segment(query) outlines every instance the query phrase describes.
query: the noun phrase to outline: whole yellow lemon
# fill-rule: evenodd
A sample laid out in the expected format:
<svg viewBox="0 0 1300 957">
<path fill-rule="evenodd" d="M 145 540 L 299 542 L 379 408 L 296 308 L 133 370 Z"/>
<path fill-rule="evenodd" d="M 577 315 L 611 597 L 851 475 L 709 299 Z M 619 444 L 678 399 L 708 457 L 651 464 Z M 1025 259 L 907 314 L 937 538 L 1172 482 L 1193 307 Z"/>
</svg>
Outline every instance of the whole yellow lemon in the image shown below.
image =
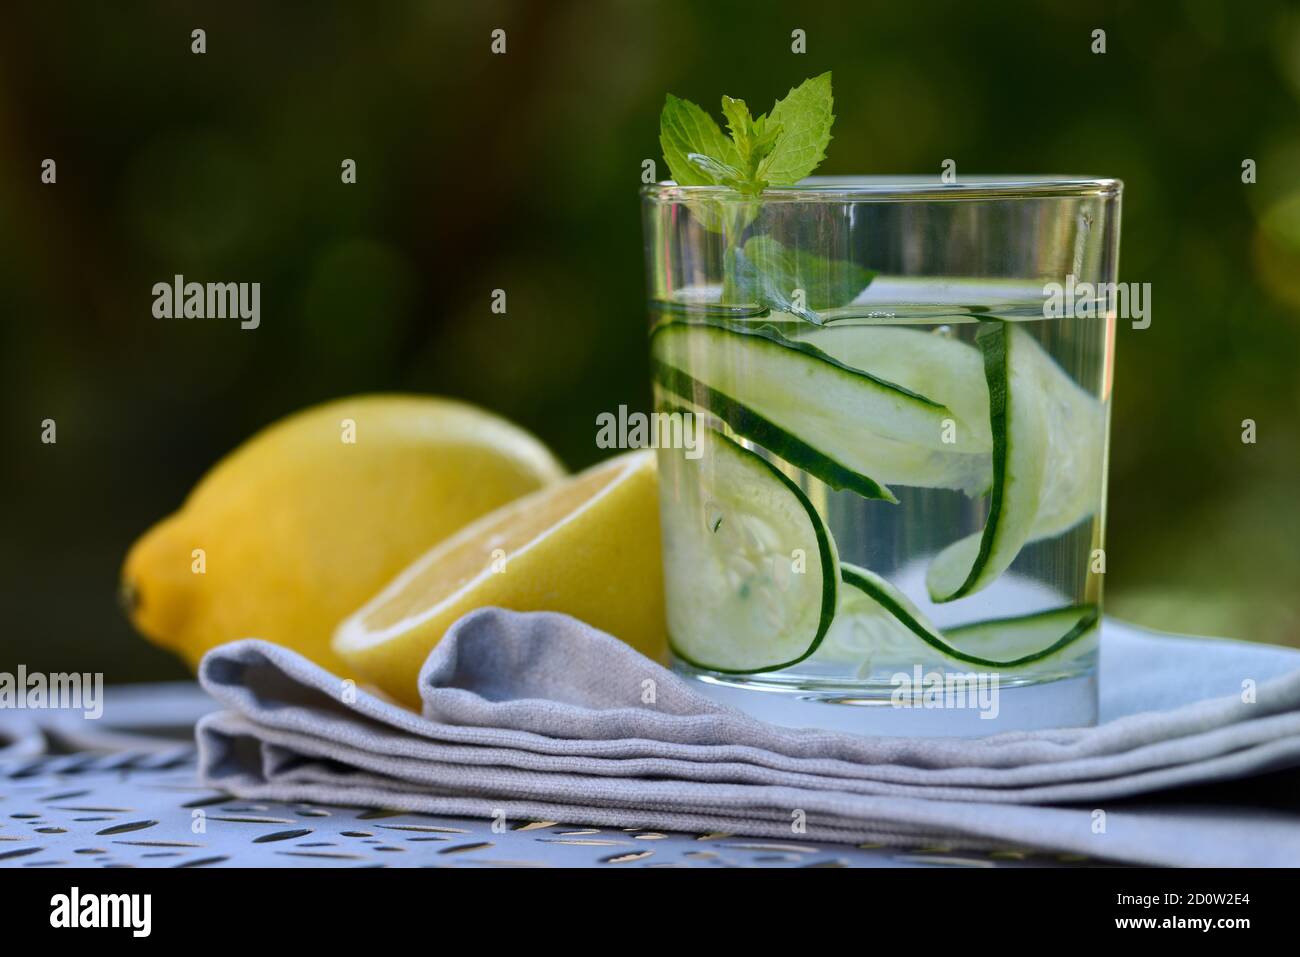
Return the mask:
<svg viewBox="0 0 1300 957">
<path fill-rule="evenodd" d="M 294 414 L 258 433 L 217 464 L 194 489 L 178 511 L 152 528 L 128 552 L 122 575 L 122 597 L 135 626 L 151 640 L 182 655 L 193 667 L 208 649 L 227 641 L 254 636 L 284 645 L 339 673 L 345 666 L 329 647 L 333 628 L 427 549 L 483 514 L 560 478 L 565 470 L 535 437 L 501 418 L 459 401 L 409 395 L 366 395 L 337 400 Z"/>
</svg>

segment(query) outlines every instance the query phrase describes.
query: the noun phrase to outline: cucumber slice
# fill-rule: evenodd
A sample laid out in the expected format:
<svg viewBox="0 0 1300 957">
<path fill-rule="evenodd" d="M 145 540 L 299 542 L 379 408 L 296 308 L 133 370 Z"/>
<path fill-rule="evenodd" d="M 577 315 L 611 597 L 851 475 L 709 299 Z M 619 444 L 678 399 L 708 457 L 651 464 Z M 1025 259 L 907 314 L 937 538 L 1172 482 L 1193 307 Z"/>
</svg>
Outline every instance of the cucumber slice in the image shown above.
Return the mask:
<svg viewBox="0 0 1300 957">
<path fill-rule="evenodd" d="M 989 510 L 984 530 L 957 541 L 936 555 L 927 573 L 927 588 L 932 600 L 945 603 L 974 593 L 992 582 L 1010 565 L 1031 535 L 1038 512 L 1047 460 L 1048 439 L 1045 413 L 1041 400 L 1039 351 L 1027 334 L 1010 323 L 995 319 L 977 333 L 976 340 L 983 353 L 993 445 L 992 462 L 993 480 L 989 500 Z"/>
<path fill-rule="evenodd" d="M 956 450 L 991 449 L 988 396 L 981 351 L 959 340 L 926 331 L 902 327 L 840 326 L 799 331 L 798 338 L 813 344 L 838 360 L 946 404 L 955 414 L 958 425 Z M 1047 465 L 1030 541 L 1054 537 L 1091 515 L 1099 505 L 1106 422 L 1104 404 L 1074 382 L 1031 337 L 1025 337 L 1026 361 L 1035 365 L 1038 393 L 1046 417 Z M 972 459 L 972 473 L 965 490 L 987 494 L 991 481 L 990 457 Z"/>
<path fill-rule="evenodd" d="M 818 513 L 798 486 L 765 459 L 711 428 L 702 432 L 701 457 L 689 460 L 681 449 L 659 450 L 661 519 L 669 640 L 676 655 L 691 664 L 719 672 L 750 673 L 786 668 L 813 653 L 831 624 L 838 597 L 839 565 L 834 543 Z"/>
<path fill-rule="evenodd" d="M 1026 357 L 1036 365 L 1039 394 L 1046 422 L 1047 445 L 1045 470 L 1038 510 L 1030 537 L 1031 541 L 1055 537 L 1093 514 L 1100 505 L 1105 454 L 1106 406 L 1093 395 L 1083 389 L 1033 340 L 1027 337 Z"/>
<path fill-rule="evenodd" d="M 933 332 L 897 326 L 829 326 L 802 330 L 797 338 L 818 348 L 841 362 L 924 395 L 947 406 L 953 413 L 956 424 L 955 441 L 949 448 L 955 452 L 984 453 L 983 465 L 988 473 L 992 440 L 989 422 L 988 396 L 980 350 L 962 341 Z"/>
<path fill-rule="evenodd" d="M 841 362 L 945 404 L 952 411 L 954 440 L 944 455 L 914 447 L 898 447 L 887 440 L 874 440 L 879 446 L 874 456 L 881 461 L 874 472 L 885 482 L 920 487 L 957 489 L 971 495 L 985 495 L 991 487 L 991 432 L 981 351 L 959 340 L 915 329 L 877 326 L 837 326 L 808 329 L 806 324 L 796 338 L 815 346 Z"/>
<path fill-rule="evenodd" d="M 942 634 L 957 657 L 973 663 L 993 662 L 1002 670 L 1042 661 L 1068 649 L 1074 654 L 1091 650 L 1097 642 L 1080 640 L 1090 635 L 1094 638 L 1100 615 L 1096 605 L 1080 604 L 1042 611 L 1023 616 L 984 620 L 946 629 Z"/>
<path fill-rule="evenodd" d="M 666 389 L 708 411 L 723 421 L 736 433 L 771 451 L 790 464 L 809 473 L 835 489 L 848 489 L 865 498 L 898 502 L 890 490 L 866 475 L 842 465 L 830 456 L 728 396 L 692 378 L 674 367 L 653 360 L 655 380 Z"/>
<path fill-rule="evenodd" d="M 818 654 L 827 659 L 860 661 L 867 672 L 874 663 L 888 667 L 919 664 L 945 666 L 958 662 L 1004 671 L 1039 662 L 1072 647 L 1086 652 L 1091 644 L 1079 640 L 1093 631 L 1099 616 L 1095 605 L 1074 605 L 1020 616 L 975 622 L 941 631 L 900 591 L 882 577 L 865 569 L 842 562 L 841 573 L 845 586 L 837 617 Z"/>
<path fill-rule="evenodd" d="M 954 414 L 941 403 L 844 363 L 808 343 L 789 339 L 774 330 L 719 323 L 669 323 L 659 326 L 652 335 L 652 368 L 659 385 L 712 411 L 735 431 L 835 488 L 849 488 L 867 497 L 895 501 L 885 482 L 956 487 L 970 483 L 971 464 L 943 441 L 945 421 Z"/>
<path fill-rule="evenodd" d="M 922 640 L 910 622 L 919 627 L 928 635 L 938 635 L 937 631 L 904 595 L 883 579 L 866 569 L 841 562 L 841 587 L 835 619 L 810 663 L 833 666 L 835 673 L 844 673 L 846 669 L 855 669 L 861 680 L 917 663 L 927 667 L 943 667 L 948 662 L 929 640 Z"/>
</svg>

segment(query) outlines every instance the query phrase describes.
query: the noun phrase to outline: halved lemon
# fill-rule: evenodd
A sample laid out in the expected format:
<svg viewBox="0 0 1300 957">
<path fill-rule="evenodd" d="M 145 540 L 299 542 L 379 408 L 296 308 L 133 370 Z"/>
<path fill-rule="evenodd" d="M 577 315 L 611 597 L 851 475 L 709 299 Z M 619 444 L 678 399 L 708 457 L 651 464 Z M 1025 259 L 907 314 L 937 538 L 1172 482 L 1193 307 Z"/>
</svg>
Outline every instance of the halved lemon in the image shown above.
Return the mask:
<svg viewBox="0 0 1300 957">
<path fill-rule="evenodd" d="M 559 483 L 508 504 L 463 528 L 418 559 L 361 609 L 340 624 L 333 638 L 333 649 L 361 676 L 403 704 L 418 707 L 417 677 L 428 654 L 455 621 L 476 608 L 494 606 L 520 611 L 555 611 L 567 613 L 620 638 L 647 655 L 661 661 L 665 655 L 664 608 L 655 461 L 650 451 L 623 454 Z"/>
</svg>

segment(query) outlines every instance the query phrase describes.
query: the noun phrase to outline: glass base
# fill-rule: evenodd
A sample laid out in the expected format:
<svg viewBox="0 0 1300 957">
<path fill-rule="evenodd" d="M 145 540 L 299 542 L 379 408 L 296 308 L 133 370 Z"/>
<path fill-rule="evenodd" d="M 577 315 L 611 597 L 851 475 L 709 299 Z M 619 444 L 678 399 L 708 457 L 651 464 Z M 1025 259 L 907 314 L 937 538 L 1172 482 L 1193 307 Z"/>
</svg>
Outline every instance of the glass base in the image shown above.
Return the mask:
<svg viewBox="0 0 1300 957">
<path fill-rule="evenodd" d="M 1092 726 L 1098 719 L 1098 686 L 1095 668 L 1067 677 L 1038 681 L 1000 680 L 995 688 L 973 689 L 969 696 L 938 691 L 927 695 L 919 682 L 914 695 L 898 695 L 890 686 L 852 690 L 789 686 L 762 680 L 762 676 L 727 675 L 704 671 L 674 660 L 674 671 L 695 683 L 696 689 L 713 699 L 771 724 L 877 736 L 943 737 L 979 737 L 1013 731 Z"/>
</svg>

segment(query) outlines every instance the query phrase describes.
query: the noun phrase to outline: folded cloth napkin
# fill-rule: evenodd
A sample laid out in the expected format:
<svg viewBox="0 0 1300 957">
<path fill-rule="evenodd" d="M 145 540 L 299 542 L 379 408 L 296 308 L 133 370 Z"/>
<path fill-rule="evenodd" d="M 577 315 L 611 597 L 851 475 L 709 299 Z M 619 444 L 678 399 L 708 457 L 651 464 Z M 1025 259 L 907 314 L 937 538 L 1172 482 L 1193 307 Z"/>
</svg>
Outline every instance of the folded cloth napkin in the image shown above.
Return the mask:
<svg viewBox="0 0 1300 957">
<path fill-rule="evenodd" d="M 956 848 L 1032 847 L 1127 862 L 1172 865 L 1300 865 L 1300 816 L 1286 769 L 1300 768 L 1300 653 L 1264 646 L 1153 635 L 1107 621 L 1102 640 L 1102 724 L 1094 728 L 1008 733 L 980 739 L 872 737 L 772 726 L 710 700 L 685 681 L 606 634 L 565 615 L 483 609 L 462 617 L 430 655 L 419 677 L 423 715 L 394 706 L 282 647 L 256 640 L 239 641 L 211 650 L 199 667 L 202 686 L 229 710 L 208 715 L 197 724 L 201 776 L 207 784 L 238 796 L 486 817 L 907 846 L 943 844 Z M 1233 782 L 1230 796 L 1202 786 Z M 1267 807 L 1290 784 L 1290 796 Z"/>
</svg>

